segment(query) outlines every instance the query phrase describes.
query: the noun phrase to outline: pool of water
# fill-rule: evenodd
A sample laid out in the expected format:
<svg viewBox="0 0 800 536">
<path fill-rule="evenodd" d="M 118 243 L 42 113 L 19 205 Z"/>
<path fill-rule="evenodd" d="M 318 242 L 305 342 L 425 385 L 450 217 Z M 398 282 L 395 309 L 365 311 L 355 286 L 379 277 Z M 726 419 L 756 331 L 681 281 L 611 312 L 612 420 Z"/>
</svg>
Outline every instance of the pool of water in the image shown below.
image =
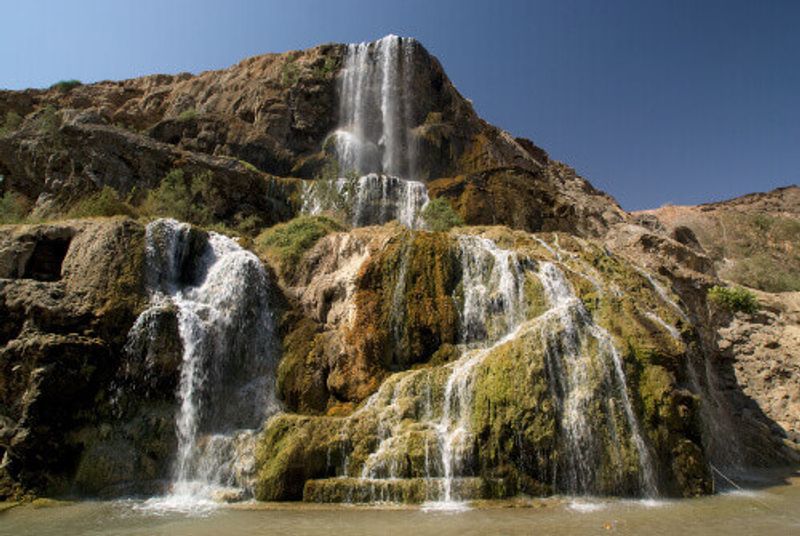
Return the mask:
<svg viewBox="0 0 800 536">
<path fill-rule="evenodd" d="M 714 496 L 688 500 L 646 501 L 559 498 L 490 502 L 449 510 L 437 505 L 432 507 L 370 506 L 336 506 L 272 503 L 242 504 L 216 508 L 204 507 L 187 511 L 166 507 L 157 501 L 124 500 L 120 501 L 57 503 L 45 506 L 30 504 L 11 508 L 0 514 L 0 535 L 77 535 L 153 535 L 188 536 L 281 535 L 364 535 L 381 534 L 448 535 L 523 534 L 530 535 L 643 534 L 648 536 L 671 535 L 712 535 L 753 534 L 762 536 L 800 534 L 800 475 L 796 474 L 781 485 L 723 493 Z"/>
</svg>

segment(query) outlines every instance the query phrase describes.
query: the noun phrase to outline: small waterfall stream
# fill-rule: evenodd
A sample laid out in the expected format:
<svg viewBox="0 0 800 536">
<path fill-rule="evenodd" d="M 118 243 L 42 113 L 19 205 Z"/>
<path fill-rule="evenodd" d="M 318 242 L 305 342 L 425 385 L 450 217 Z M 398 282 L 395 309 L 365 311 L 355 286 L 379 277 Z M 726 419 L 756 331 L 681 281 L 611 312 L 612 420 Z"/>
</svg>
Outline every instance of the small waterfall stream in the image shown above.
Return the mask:
<svg viewBox="0 0 800 536">
<path fill-rule="evenodd" d="M 193 505 L 214 499 L 239 498 L 248 493 L 248 478 L 254 469 L 253 448 L 255 430 L 260 427 L 266 417 L 278 409 L 274 386 L 274 370 L 277 353 L 274 324 L 268 298 L 269 283 L 264 269 L 257 257 L 239 246 L 233 239 L 211 232 L 206 241 L 192 236 L 190 226 L 173 220 L 163 219 L 148 224 L 146 231 L 146 259 L 152 308 L 174 307 L 177 311 L 178 329 L 183 351 L 177 397 L 179 405 L 176 416 L 177 453 L 174 465 L 170 495 L 155 506 L 169 508 L 189 508 Z M 148 318 L 146 310 L 140 318 Z"/>
<path fill-rule="evenodd" d="M 470 428 L 474 373 L 483 360 L 494 348 L 512 338 L 524 319 L 524 271 L 516 253 L 499 248 L 492 240 L 476 236 L 459 236 L 458 241 L 462 270 L 461 345 L 463 349 L 461 358 L 446 367 L 411 371 L 397 375 L 396 381 L 386 383 L 352 418 L 357 420 L 360 414 L 376 408 L 379 413 L 377 434 L 381 441 L 364 462 L 360 475 L 361 482 L 372 487 L 371 501 L 394 500 L 393 496 L 384 484 L 398 478 L 405 455 L 403 445 L 408 439 L 408 430 L 404 429 L 405 410 L 402 401 L 412 399 L 421 401 L 413 416 L 419 423 L 419 430 L 424 436 L 424 477 L 433 506 L 447 508 L 459 507 L 460 494 L 457 483 L 469 474 L 474 440 Z M 433 398 L 434 383 L 441 390 L 441 402 L 436 406 Z M 423 374 L 426 380 L 419 381 Z"/>
<path fill-rule="evenodd" d="M 390 176 L 371 173 L 355 179 L 341 178 L 333 180 L 305 181 L 302 195 L 302 213 L 310 215 L 315 215 L 338 211 L 347 214 L 352 226 L 357 227 L 383 224 L 395 219 L 407 227 L 414 229 L 422 227 L 419 215 L 429 200 L 425 183 Z"/>
<path fill-rule="evenodd" d="M 354 171 L 358 175 L 376 172 L 402 177 L 414 178 L 414 148 L 411 142 L 411 130 L 413 126 L 413 61 L 416 42 L 412 39 L 389 35 L 375 42 L 348 45 L 339 88 L 339 126 L 332 136 L 343 175 Z"/>
<path fill-rule="evenodd" d="M 459 241 L 462 264 L 463 305 L 462 310 L 462 342 L 466 344 L 482 341 L 498 341 L 495 345 L 468 351 L 458 361 L 453 364 L 445 385 L 441 417 L 435 426 L 441 454 L 441 466 L 443 470 L 443 486 L 442 501 L 448 503 L 458 499 L 453 493 L 453 479 L 460 474 L 466 460 L 470 437 L 469 424 L 473 390 L 472 382 L 474 370 L 495 346 L 510 340 L 523 319 L 524 295 L 524 275 L 516 255 L 512 252 L 498 248 L 492 241 L 482 237 L 460 236 Z"/>
<path fill-rule="evenodd" d="M 381 224 L 396 219 L 409 228 L 420 228 L 419 214 L 428 200 L 426 185 L 416 180 L 416 154 L 412 131 L 415 124 L 413 87 L 415 40 L 389 35 L 375 42 L 348 45 L 340 80 L 338 100 L 338 125 L 324 145 L 334 151 L 340 177 L 336 179 L 309 181 L 305 184 L 303 195 L 303 212 L 312 215 L 332 211 L 346 212 L 354 227 Z"/>
<path fill-rule="evenodd" d="M 608 332 L 596 324 L 560 270 L 553 263 L 542 263 L 538 275 L 544 287 L 546 298 L 551 308 L 546 321 L 542 323 L 542 337 L 546 344 L 546 362 L 550 386 L 556 405 L 566 459 L 566 488 L 572 494 L 590 494 L 598 492 L 598 471 L 602 464 L 610 463 L 619 477 L 625 469 L 624 460 L 615 457 L 629 449 L 622 442 L 627 436 L 634 448 L 639 467 L 640 493 L 653 498 L 658 492 L 656 473 L 651 455 L 642 435 L 641 428 L 629 397 L 622 359 Z M 607 425 L 616 446 L 614 449 L 603 449 L 599 427 Z M 621 430 L 615 415 L 615 392 L 622 407 L 626 430 Z M 606 423 L 596 422 L 597 417 L 605 416 Z M 590 351 L 589 344 L 598 346 L 595 352 Z M 608 453 L 612 455 L 612 459 L 602 459 Z"/>
</svg>

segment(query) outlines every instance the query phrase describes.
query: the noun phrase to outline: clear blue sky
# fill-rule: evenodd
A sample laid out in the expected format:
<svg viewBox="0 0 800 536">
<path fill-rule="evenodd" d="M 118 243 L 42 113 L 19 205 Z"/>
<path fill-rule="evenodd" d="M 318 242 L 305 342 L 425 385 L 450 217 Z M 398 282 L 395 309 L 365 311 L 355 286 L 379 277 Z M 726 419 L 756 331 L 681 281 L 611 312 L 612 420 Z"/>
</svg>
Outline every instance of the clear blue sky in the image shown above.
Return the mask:
<svg viewBox="0 0 800 536">
<path fill-rule="evenodd" d="M 44 87 L 58 80 L 76 78 L 85 82 L 133 77 L 158 72 L 200 71 L 228 66 L 249 55 L 309 47 L 321 43 L 373 40 L 389 33 L 416 37 L 441 60 L 454 83 L 485 119 L 519 136 L 528 137 L 618 199 L 629 210 L 679 203 L 704 202 L 800 182 L 800 1 L 739 0 L 578 0 L 526 1 L 362 0 L 206 1 L 168 0 L 104 1 L 4 0 L 0 9 L 0 88 Z"/>
</svg>

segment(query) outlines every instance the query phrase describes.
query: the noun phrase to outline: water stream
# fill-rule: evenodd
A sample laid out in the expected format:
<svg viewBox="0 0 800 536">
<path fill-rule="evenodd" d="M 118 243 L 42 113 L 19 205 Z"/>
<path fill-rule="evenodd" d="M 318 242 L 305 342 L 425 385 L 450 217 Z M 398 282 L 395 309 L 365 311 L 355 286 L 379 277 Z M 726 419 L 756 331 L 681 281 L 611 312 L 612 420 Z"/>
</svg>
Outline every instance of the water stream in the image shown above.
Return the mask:
<svg viewBox="0 0 800 536">
<path fill-rule="evenodd" d="M 146 231 L 147 280 L 151 295 L 151 308 L 173 307 L 177 310 L 178 332 L 183 351 L 177 395 L 178 408 L 176 415 L 177 450 L 169 496 L 155 503 L 160 506 L 182 508 L 206 501 L 242 497 L 248 494 L 248 479 L 254 469 L 253 449 L 254 431 L 260 427 L 266 417 L 278 409 L 274 391 L 274 372 L 277 353 L 274 324 L 268 298 L 269 284 L 265 270 L 256 256 L 225 236 L 211 232 L 205 240 L 198 233 L 193 236 L 190 225 L 163 218 L 148 224 Z M 136 325 L 130 336 L 137 337 Z M 149 312 L 145 311 L 141 318 L 148 318 Z"/>
<path fill-rule="evenodd" d="M 538 274 L 544 288 L 546 298 L 551 308 L 542 324 L 542 337 L 546 344 L 546 362 L 549 384 L 556 405 L 566 461 L 563 465 L 566 475 L 554 477 L 556 487 L 577 495 L 610 493 L 609 483 L 600 483 L 600 472 L 611 473 L 621 484 L 629 468 L 624 456 L 632 450 L 638 464 L 641 495 L 654 498 L 658 493 L 656 471 L 635 412 L 630 401 L 622 359 L 609 333 L 597 324 L 576 295 L 563 273 L 554 263 L 542 263 Z M 609 449 L 604 446 L 604 430 L 615 447 Z M 617 403 L 621 405 L 622 419 L 617 418 Z"/>
</svg>

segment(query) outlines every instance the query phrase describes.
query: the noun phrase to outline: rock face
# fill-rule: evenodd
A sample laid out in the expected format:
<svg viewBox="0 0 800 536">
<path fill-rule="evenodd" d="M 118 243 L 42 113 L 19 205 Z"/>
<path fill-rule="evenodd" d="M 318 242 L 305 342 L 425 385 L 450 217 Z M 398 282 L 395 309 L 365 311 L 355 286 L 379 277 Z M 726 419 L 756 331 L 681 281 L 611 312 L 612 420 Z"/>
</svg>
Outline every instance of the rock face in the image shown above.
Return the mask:
<svg viewBox="0 0 800 536">
<path fill-rule="evenodd" d="M 767 290 L 793 289 L 798 204 L 796 187 L 702 207 L 670 207 L 629 216 L 610 198 L 533 144 L 483 122 L 450 82 L 438 61 L 414 40 L 390 36 L 373 43 L 322 46 L 304 51 L 254 57 L 225 70 L 0 94 L 0 208 L 29 205 L 32 219 L 61 217 L 90 200 L 109 199 L 140 219 L 99 217 L 0 227 L 0 499 L 39 495 L 113 496 L 164 492 L 201 499 L 255 497 L 262 500 L 423 502 L 554 494 L 644 496 L 695 496 L 713 491 L 712 467 L 728 470 L 796 462 L 800 443 L 797 394 L 798 308 L 796 293 L 759 293 L 760 313 L 732 315 L 708 302 L 707 291 L 724 277 Z M 149 222 L 151 195 L 175 186 L 160 207 L 192 202 L 206 225 L 227 232 L 236 225 L 237 240 L 169 218 Z M 469 224 L 438 232 L 425 231 L 425 207 L 435 198 L 450 221 Z M 744 248 L 741 237 L 757 237 L 758 252 Z"/>
<path fill-rule="evenodd" d="M 751 194 L 727 201 L 693 206 L 668 206 L 635 214 L 636 218 L 647 219 L 660 226 L 677 240 L 697 250 L 703 250 L 713 261 L 720 276 L 740 284 L 770 292 L 800 291 L 800 259 L 797 254 L 800 244 L 800 190 L 796 185 L 764 193 Z"/>
<path fill-rule="evenodd" d="M 560 235 L 538 237 L 501 228 L 476 228 L 457 234 L 425 233 L 387 227 L 330 236 L 320 241 L 304 258 L 316 270 L 299 270 L 308 279 L 296 281 L 290 293 L 314 320 L 306 317 L 286 340 L 281 388 L 289 408 L 306 413 L 327 411 L 328 416 L 281 415 L 268 423 L 260 443 L 256 497 L 265 500 L 295 499 L 341 501 L 349 497 L 418 501 L 564 492 L 614 494 L 662 493 L 688 495 L 708 492 L 711 480 L 704 461 L 699 398 L 685 381 L 688 346 L 672 333 L 691 329 L 636 269 L 595 244 Z M 617 430 L 616 440 L 590 422 Z M 615 412 L 604 406 L 607 397 L 615 398 Z M 476 478 L 484 484 L 475 488 L 467 483 Z"/>
<path fill-rule="evenodd" d="M 41 493 L 69 492 L 84 447 L 92 442 L 90 429 L 98 420 L 112 417 L 110 384 L 121 364 L 126 333 L 143 299 L 142 271 L 143 229 L 132 221 L 117 220 L 99 223 L 83 222 L 4 228 L 0 231 L 2 314 L 3 346 L 0 352 L 0 398 L 2 405 L 0 448 L 3 452 L 0 495 L 7 497 L 30 491 Z M 127 470 L 140 476 L 138 460 L 148 457 L 144 445 L 137 453 L 130 450 Z M 94 466 L 91 471 L 103 471 L 107 468 Z M 116 478 L 131 478 L 123 473 Z"/>
<path fill-rule="evenodd" d="M 22 119 L 14 129 L 0 130 L 0 173 L 4 178 L 1 190 L 18 192 L 35 205 L 34 212 L 41 216 L 57 214 L 106 185 L 138 202 L 145 191 L 155 187 L 171 168 L 181 168 L 192 174 L 210 170 L 214 176 L 215 219 L 230 223 L 255 215 L 264 226 L 289 219 L 300 210 L 296 182 L 275 177 L 319 178 L 328 174 L 331 160 L 336 158 L 337 120 L 341 122 L 343 92 L 348 86 L 348 46 L 326 45 L 307 50 L 254 57 L 227 69 L 198 75 L 152 76 L 118 82 L 104 82 L 68 89 L 0 91 L 0 118 L 12 113 Z M 481 120 L 449 81 L 440 64 L 417 41 L 390 36 L 363 49 L 364 60 L 373 65 L 384 57 L 378 55 L 392 43 L 406 52 L 405 99 L 415 104 L 407 110 L 391 109 L 393 116 L 404 118 L 402 144 L 396 143 L 398 154 L 413 155 L 414 167 L 396 165 L 385 170 L 408 172 L 406 177 L 431 182 L 431 194 L 443 196 L 452 202 L 468 224 L 502 224 L 531 231 L 556 229 L 595 236 L 627 217 L 612 198 L 596 190 L 567 167 L 549 159 L 546 153 L 527 140 L 517 139 Z M 400 83 L 379 78 L 369 84 Z M 521 212 L 512 209 L 520 202 L 528 208 Z M 374 120 L 362 127 L 368 133 Z"/>
<path fill-rule="evenodd" d="M 741 395 L 737 400 L 737 406 L 752 435 L 773 436 L 787 447 L 800 453 L 800 358 L 800 292 L 775 294 L 759 293 L 758 298 L 764 309 L 758 314 L 750 316 L 741 314 L 725 318 L 717 332 L 721 356 L 732 364 L 735 372 L 735 385 L 741 386 Z M 765 452 L 754 449 L 750 454 L 752 459 L 768 465 L 774 448 Z"/>
</svg>

